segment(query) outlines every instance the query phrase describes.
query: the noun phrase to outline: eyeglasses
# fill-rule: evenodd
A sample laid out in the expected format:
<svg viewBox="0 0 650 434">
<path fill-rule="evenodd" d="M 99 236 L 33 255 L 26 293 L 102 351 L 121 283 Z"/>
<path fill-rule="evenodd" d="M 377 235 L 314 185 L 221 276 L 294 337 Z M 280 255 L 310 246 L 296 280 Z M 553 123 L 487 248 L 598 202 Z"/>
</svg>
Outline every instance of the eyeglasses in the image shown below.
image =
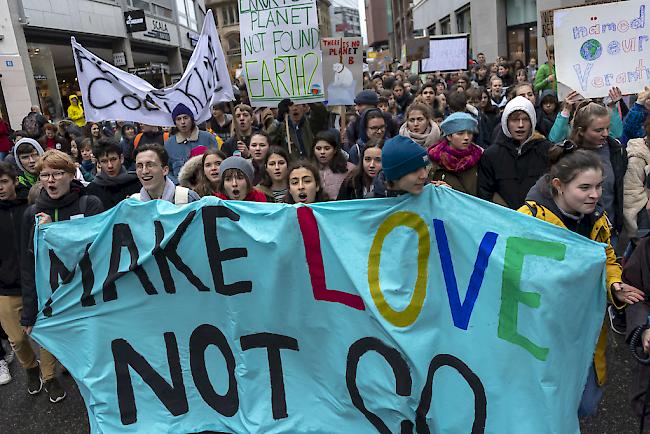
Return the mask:
<svg viewBox="0 0 650 434">
<path fill-rule="evenodd" d="M 152 162 L 148 162 L 146 163 L 140 163 L 136 164 L 136 171 L 141 171 L 145 168 L 149 170 L 153 169 L 154 168 L 162 166 L 160 165 L 162 164 Z"/>
<path fill-rule="evenodd" d="M 44 182 L 49 180 L 51 176 L 55 181 L 56 181 L 60 180 L 66 172 L 62 171 L 58 171 L 50 173 L 45 173 L 41 172 L 39 175 L 39 179 Z"/>
<path fill-rule="evenodd" d="M 386 129 L 386 128 L 385 124 L 384 126 L 370 127 L 367 128 L 371 131 L 374 132 L 382 131 Z"/>
</svg>

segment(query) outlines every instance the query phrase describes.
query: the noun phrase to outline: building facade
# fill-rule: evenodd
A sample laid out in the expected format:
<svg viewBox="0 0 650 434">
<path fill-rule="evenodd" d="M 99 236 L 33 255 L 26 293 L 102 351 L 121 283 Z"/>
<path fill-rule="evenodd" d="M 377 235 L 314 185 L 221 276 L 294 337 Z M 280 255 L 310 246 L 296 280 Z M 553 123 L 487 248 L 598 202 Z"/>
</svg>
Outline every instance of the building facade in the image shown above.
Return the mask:
<svg viewBox="0 0 650 434">
<path fill-rule="evenodd" d="M 362 35 L 361 31 L 359 13 L 358 9 L 341 6 L 337 6 L 330 9 L 331 13 L 331 17 L 332 37 L 361 37 Z"/>
<path fill-rule="evenodd" d="M 481 1 L 457 0 L 419 0 L 413 7 L 414 29 L 429 35 L 439 35 L 461 33 L 469 33 L 471 53 L 475 57 L 480 51 L 486 55 L 488 62 L 492 62 L 500 55 L 512 60 L 518 59 L 526 63 L 533 57 L 542 62 L 546 61 L 545 40 L 541 34 L 542 29 L 538 24 L 541 11 L 557 8 L 577 6 L 596 2 L 592 0 L 485 0 Z M 552 37 L 547 41 L 552 44 Z"/>
<path fill-rule="evenodd" d="M 179 79 L 198 39 L 205 12 L 204 0 L 61 0 L 53 1 L 31 0 L 0 0 L 0 56 L 3 60 L 0 65 L 0 111 L 7 116 L 14 129 L 19 129 L 21 121 L 32 105 L 38 105 L 44 114 L 54 119 L 64 118 L 69 104 L 68 96 L 79 91 L 76 81 L 76 72 L 70 42 L 73 35 L 78 42 L 103 59 L 123 69 L 140 76 L 158 88 L 168 86 Z M 128 33 L 126 21 L 133 11 L 144 11 L 145 30 Z"/>
<path fill-rule="evenodd" d="M 389 30 L 392 34 L 392 0 L 365 0 L 365 7 L 368 47 L 373 51 L 380 51 L 389 47 Z"/>
</svg>

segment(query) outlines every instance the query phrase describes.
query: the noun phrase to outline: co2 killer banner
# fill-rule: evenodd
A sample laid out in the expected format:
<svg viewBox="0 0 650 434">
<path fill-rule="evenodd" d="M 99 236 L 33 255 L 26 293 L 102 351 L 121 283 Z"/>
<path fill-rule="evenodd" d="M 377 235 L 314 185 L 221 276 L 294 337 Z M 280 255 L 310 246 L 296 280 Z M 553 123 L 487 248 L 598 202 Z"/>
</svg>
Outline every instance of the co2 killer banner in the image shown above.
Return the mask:
<svg viewBox="0 0 650 434">
<path fill-rule="evenodd" d="M 555 58 L 558 83 L 562 83 L 587 98 L 603 97 L 607 95 L 610 88 L 617 85 L 624 94 L 637 93 L 650 83 L 650 71 L 648 63 L 650 46 L 650 40 L 646 17 L 648 2 L 631 0 L 617 3 L 555 10 L 554 17 Z"/>
<path fill-rule="evenodd" d="M 39 314 L 32 336 L 60 360 L 78 383 L 87 407 L 93 433 L 224 431 L 234 433 L 394 433 L 398 432 L 499 433 L 579 433 L 577 411 L 605 310 L 604 246 L 557 227 L 445 188 L 427 187 L 420 196 L 324 203 L 311 206 L 225 201 L 210 197 L 180 208 L 161 200 L 142 203 L 129 200 L 98 216 L 46 225 L 35 233 Z"/>
<path fill-rule="evenodd" d="M 363 82 L 363 57 L 362 38 L 358 37 L 343 37 L 341 38 L 322 38 L 321 43 L 323 54 L 323 75 L 326 88 L 326 94 L 328 105 L 353 105 L 355 96 L 362 90 Z"/>
<path fill-rule="evenodd" d="M 250 100 L 253 106 L 264 106 L 275 107 L 282 99 L 290 98 L 297 103 L 307 103 L 323 101 L 324 96 L 319 29 L 316 0 L 239 0 L 240 34 L 243 68 Z"/>
<path fill-rule="evenodd" d="M 234 100 L 230 78 L 211 10 L 207 11 L 199 39 L 180 81 L 173 86 L 162 89 L 156 89 L 148 82 L 111 65 L 78 44 L 73 36 L 71 41 L 79 85 L 84 106 L 85 116 L 88 121 L 119 120 L 126 120 L 161 126 L 174 126 L 171 114 L 176 104 L 183 103 L 193 111 L 197 124 L 211 118 L 211 107 L 215 102 Z"/>
</svg>

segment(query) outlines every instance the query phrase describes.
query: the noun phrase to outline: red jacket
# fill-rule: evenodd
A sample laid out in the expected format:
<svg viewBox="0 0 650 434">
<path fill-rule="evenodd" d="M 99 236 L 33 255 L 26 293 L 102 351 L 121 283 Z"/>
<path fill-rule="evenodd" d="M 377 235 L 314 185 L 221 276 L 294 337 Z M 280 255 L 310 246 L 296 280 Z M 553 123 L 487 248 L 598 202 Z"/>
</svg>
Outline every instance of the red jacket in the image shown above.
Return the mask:
<svg viewBox="0 0 650 434">
<path fill-rule="evenodd" d="M 266 195 L 262 192 L 254 188 L 247 194 L 247 195 L 244 200 L 245 201 L 262 202 L 266 203 L 267 201 Z M 225 200 L 229 200 L 227 196 L 225 194 L 219 193 L 214 193 L 215 196 Z"/>
<path fill-rule="evenodd" d="M 12 141 L 9 139 L 10 127 L 8 123 L 4 120 L 0 120 L 0 152 L 9 152 L 13 145 Z"/>
</svg>

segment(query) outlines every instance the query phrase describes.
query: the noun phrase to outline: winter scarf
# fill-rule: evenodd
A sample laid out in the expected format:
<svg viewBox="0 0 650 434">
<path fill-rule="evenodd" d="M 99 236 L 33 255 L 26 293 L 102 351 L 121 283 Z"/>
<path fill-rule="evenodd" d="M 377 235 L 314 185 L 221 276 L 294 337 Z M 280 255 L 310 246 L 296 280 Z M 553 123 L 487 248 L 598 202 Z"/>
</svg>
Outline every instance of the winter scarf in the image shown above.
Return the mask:
<svg viewBox="0 0 650 434">
<path fill-rule="evenodd" d="M 399 131 L 399 135 L 410 138 L 424 148 L 428 148 L 439 140 L 441 135 L 440 129 L 436 123 L 431 119 L 429 127 L 426 132 L 422 134 L 411 131 L 407 128 L 407 124 L 406 122 L 401 126 Z"/>
<path fill-rule="evenodd" d="M 483 151 L 479 146 L 472 144 L 467 148 L 463 150 L 458 150 L 451 147 L 445 138 L 435 145 L 429 148 L 428 153 L 430 159 L 438 164 L 444 169 L 454 173 L 461 173 L 477 165 L 482 155 Z"/>
</svg>

